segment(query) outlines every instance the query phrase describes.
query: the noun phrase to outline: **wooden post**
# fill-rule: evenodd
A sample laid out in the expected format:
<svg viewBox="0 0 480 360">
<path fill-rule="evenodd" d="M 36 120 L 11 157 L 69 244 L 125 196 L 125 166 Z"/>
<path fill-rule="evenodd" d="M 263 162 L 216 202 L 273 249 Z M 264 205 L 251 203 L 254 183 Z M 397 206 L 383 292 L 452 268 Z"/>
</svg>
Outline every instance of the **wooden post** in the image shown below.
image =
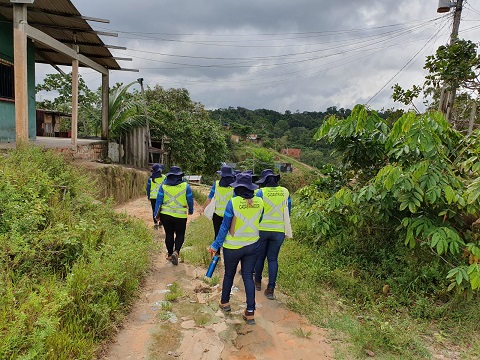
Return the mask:
<svg viewBox="0 0 480 360">
<path fill-rule="evenodd" d="M 143 99 L 144 113 L 146 119 L 147 139 L 148 148 L 147 151 L 147 163 L 148 161 L 148 155 L 150 155 L 151 162 L 153 163 L 154 159 L 153 158 L 153 153 L 150 152 L 150 148 L 152 147 L 150 132 L 148 116 L 147 108 L 147 104 L 145 96 L 143 82 L 143 78 L 140 78 L 136 80 L 140 83 L 142 96 Z"/>
<path fill-rule="evenodd" d="M 453 108 L 456 95 L 456 86 L 447 91 L 446 92 L 445 83 L 441 95 L 439 103 L 439 109 L 445 116 L 448 122 L 452 121 Z M 463 6 L 463 0 L 457 0 L 455 6 L 455 10 L 452 28 L 452 32 L 450 38 L 450 47 L 457 41 L 459 28 Z M 452 87 L 452 84 L 449 85 Z"/>
<path fill-rule="evenodd" d="M 109 75 L 107 71 L 107 74 L 102 74 L 102 117 L 101 140 L 109 140 L 109 83 Z"/>
<path fill-rule="evenodd" d="M 76 146 L 77 142 L 78 115 L 78 108 L 79 76 L 78 72 L 79 62 L 77 57 L 72 60 L 72 107 L 71 130 L 71 144 Z M 79 50 L 79 46 L 77 45 L 72 46 L 78 55 Z"/>
<path fill-rule="evenodd" d="M 14 46 L 14 73 L 15 95 L 15 117 L 16 139 L 16 148 L 24 144 L 28 143 L 28 97 L 27 74 L 27 37 L 25 29 L 27 22 L 27 4 L 13 4 L 13 24 Z"/>
</svg>

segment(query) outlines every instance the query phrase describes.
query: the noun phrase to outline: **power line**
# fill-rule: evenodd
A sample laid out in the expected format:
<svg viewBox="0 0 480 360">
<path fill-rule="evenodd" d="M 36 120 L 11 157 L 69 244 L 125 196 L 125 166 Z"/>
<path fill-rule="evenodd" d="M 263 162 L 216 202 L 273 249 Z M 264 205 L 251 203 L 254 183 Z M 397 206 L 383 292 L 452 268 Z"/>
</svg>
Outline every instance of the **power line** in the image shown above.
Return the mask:
<svg viewBox="0 0 480 360">
<path fill-rule="evenodd" d="M 443 27 L 436 32 L 430 39 L 428 39 L 424 46 L 419 49 L 392 77 L 367 101 L 366 104 L 367 105 L 390 83 L 405 69 L 407 65 L 413 61 L 420 53 L 424 51 L 425 48 L 432 39 L 434 39 Z"/>
</svg>

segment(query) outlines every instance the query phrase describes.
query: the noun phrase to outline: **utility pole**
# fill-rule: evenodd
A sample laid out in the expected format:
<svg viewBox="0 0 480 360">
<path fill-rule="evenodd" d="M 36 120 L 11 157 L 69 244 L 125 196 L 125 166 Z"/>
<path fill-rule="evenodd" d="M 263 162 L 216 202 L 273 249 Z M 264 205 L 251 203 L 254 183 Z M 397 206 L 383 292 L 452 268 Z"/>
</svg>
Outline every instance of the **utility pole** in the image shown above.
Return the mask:
<svg viewBox="0 0 480 360">
<path fill-rule="evenodd" d="M 147 110 L 146 98 L 145 98 L 143 82 L 143 78 L 136 79 L 139 83 L 141 87 L 141 91 L 143 100 L 144 109 L 144 113 L 146 120 L 147 137 L 148 143 L 148 154 L 150 155 L 150 159 L 152 163 L 154 162 L 153 155 L 154 154 L 150 151 L 152 147 L 151 140 L 150 131 Z"/>
<path fill-rule="evenodd" d="M 454 104 L 456 93 L 456 87 L 449 90 L 446 89 L 445 83 L 442 88 L 439 104 L 438 110 L 442 112 L 445 115 L 448 122 L 451 122 L 453 106 Z M 458 0 L 454 4 L 455 10 L 451 35 L 450 38 L 450 47 L 457 41 L 463 5 L 463 0 Z M 445 1 L 440 0 L 439 5 L 437 12 L 446 12 L 451 9 L 448 7 L 442 7 L 442 2 L 445 6 Z"/>
</svg>

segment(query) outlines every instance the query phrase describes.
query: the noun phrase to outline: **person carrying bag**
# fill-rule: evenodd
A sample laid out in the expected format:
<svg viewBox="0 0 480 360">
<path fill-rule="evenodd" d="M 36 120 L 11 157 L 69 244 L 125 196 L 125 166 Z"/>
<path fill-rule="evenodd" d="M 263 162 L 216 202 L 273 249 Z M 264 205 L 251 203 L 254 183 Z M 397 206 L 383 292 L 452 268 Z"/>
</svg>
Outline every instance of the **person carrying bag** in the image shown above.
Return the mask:
<svg viewBox="0 0 480 360">
<path fill-rule="evenodd" d="M 238 264 L 241 263 L 242 276 L 246 295 L 246 309 L 242 316 L 247 323 L 251 325 L 255 324 L 254 316 L 255 308 L 255 288 L 253 278 L 254 267 L 257 260 L 259 248 L 258 244 L 260 220 L 262 216 L 264 207 L 263 200 L 259 197 L 254 196 L 254 191 L 259 187 L 252 183 L 252 174 L 240 173 L 231 185 L 236 196 L 231 198 L 226 205 L 223 221 L 218 234 L 208 250 L 212 258 L 223 245 L 224 271 L 220 308 L 225 312 L 231 312 L 230 299 L 230 294 Z"/>
<path fill-rule="evenodd" d="M 210 192 L 201 212 L 205 216 L 209 218 L 213 221 L 214 231 L 214 236 L 217 236 L 222 223 L 225 209 L 228 202 L 232 197 L 234 193 L 233 188 L 229 185 L 235 181 L 235 177 L 230 166 L 222 166 L 221 170 L 216 172 L 221 176 L 220 180 L 215 181 L 210 190 Z"/>
</svg>

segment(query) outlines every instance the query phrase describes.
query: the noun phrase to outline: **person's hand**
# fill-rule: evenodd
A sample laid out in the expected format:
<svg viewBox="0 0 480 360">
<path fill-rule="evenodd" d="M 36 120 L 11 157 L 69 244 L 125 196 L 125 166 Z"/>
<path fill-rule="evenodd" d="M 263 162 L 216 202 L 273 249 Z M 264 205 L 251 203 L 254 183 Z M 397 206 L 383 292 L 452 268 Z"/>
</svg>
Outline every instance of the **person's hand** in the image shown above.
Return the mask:
<svg viewBox="0 0 480 360">
<path fill-rule="evenodd" d="M 215 255 L 217 251 L 218 250 L 214 250 L 211 246 L 210 248 L 209 246 L 208 251 L 210 255 L 210 256 L 212 260 Z"/>
</svg>

